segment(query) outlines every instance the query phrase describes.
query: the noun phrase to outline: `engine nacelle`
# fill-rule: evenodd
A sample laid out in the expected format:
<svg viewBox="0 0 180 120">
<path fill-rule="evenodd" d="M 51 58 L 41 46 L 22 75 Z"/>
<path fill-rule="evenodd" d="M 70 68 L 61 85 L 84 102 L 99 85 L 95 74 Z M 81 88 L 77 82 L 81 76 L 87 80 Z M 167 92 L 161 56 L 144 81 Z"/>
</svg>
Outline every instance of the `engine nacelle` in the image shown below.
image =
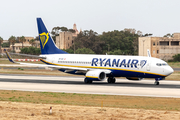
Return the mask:
<svg viewBox="0 0 180 120">
<path fill-rule="evenodd" d="M 144 78 L 134 77 L 125 77 L 129 80 L 136 80 L 134 81 L 142 80 Z"/>
<path fill-rule="evenodd" d="M 106 75 L 105 72 L 99 70 L 95 70 L 93 71 L 89 71 L 85 74 L 87 75 L 85 75 L 88 80 L 97 81 L 102 81 L 106 79 Z"/>
</svg>

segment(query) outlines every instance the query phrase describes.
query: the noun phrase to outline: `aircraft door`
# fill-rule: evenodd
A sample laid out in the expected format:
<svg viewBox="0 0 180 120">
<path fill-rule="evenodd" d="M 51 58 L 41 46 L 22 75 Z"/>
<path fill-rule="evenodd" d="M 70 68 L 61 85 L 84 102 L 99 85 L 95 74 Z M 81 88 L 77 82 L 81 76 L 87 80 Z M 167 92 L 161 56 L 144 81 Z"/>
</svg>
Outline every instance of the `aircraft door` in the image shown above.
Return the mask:
<svg viewBox="0 0 180 120">
<path fill-rule="evenodd" d="M 149 70 L 150 72 L 151 66 L 151 61 L 149 59 L 147 62 L 147 68 L 146 66 L 148 72 Z"/>
</svg>

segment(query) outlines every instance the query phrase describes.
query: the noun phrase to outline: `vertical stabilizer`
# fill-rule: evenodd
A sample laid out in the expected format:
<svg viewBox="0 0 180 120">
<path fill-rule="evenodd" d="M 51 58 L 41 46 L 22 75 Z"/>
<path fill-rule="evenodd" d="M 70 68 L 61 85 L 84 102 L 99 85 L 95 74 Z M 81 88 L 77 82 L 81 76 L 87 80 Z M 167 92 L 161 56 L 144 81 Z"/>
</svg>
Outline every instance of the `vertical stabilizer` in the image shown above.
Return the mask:
<svg viewBox="0 0 180 120">
<path fill-rule="evenodd" d="M 37 18 L 37 23 L 39 35 L 40 44 L 41 48 L 41 54 L 68 54 L 68 53 L 64 51 L 57 48 L 55 44 L 47 30 L 41 18 Z"/>
</svg>

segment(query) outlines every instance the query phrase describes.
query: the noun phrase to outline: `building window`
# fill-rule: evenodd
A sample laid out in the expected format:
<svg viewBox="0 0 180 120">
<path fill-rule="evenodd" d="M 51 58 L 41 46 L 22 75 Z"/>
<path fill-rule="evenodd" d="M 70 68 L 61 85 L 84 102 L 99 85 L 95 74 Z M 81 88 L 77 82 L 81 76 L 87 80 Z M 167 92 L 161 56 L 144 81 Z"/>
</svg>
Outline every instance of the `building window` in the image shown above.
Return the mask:
<svg viewBox="0 0 180 120">
<path fill-rule="evenodd" d="M 171 41 L 171 45 L 174 46 L 179 46 L 179 41 Z"/>
<path fill-rule="evenodd" d="M 153 54 L 155 54 L 155 50 L 153 50 Z"/>
<path fill-rule="evenodd" d="M 159 50 L 157 50 L 157 55 L 159 52 Z"/>
<path fill-rule="evenodd" d="M 169 41 L 160 41 L 160 46 L 169 46 Z"/>
<path fill-rule="evenodd" d="M 158 43 L 157 41 L 157 45 L 158 47 Z"/>
<path fill-rule="evenodd" d="M 153 46 L 155 46 L 155 42 L 153 42 Z"/>
<path fill-rule="evenodd" d="M 73 41 L 72 39 L 72 43 L 73 45 Z"/>
</svg>

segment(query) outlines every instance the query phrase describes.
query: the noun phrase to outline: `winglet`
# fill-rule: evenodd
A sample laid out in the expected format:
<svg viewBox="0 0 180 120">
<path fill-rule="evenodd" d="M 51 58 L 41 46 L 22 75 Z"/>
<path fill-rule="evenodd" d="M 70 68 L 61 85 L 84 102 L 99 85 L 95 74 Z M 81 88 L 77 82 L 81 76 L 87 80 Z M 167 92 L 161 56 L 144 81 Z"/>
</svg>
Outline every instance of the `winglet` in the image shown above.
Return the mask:
<svg viewBox="0 0 180 120">
<path fill-rule="evenodd" d="M 15 63 L 5 48 L 4 50 L 10 62 Z"/>
<path fill-rule="evenodd" d="M 149 49 L 147 49 L 147 53 L 148 57 L 152 57 L 151 56 Z"/>
</svg>

